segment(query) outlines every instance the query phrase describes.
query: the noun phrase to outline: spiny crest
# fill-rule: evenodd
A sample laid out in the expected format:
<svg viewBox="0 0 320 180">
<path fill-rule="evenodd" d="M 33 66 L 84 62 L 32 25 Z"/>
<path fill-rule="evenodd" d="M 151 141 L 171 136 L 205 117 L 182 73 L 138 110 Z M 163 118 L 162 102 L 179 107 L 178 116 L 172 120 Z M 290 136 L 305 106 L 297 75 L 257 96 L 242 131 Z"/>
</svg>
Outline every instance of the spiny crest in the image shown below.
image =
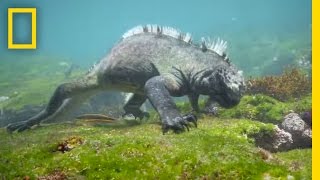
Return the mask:
<svg viewBox="0 0 320 180">
<path fill-rule="evenodd" d="M 126 32 L 122 37 L 123 39 L 130 37 L 134 35 L 146 33 L 151 33 L 155 34 L 164 35 L 178 39 L 190 44 L 192 44 L 192 37 L 190 33 L 182 33 L 180 30 L 170 27 L 155 25 L 151 25 L 141 26 L 141 25 L 133 28 Z M 229 59 L 226 54 L 227 44 L 227 42 L 219 38 L 215 40 L 211 40 L 210 38 L 204 39 L 206 38 L 202 38 L 200 48 L 204 51 L 210 50 L 215 52 L 224 58 L 224 60 L 228 62 L 229 64 Z"/>
<path fill-rule="evenodd" d="M 95 62 L 88 70 L 86 74 L 89 74 L 97 69 L 99 64 L 101 61 L 97 61 L 99 62 Z"/>
<path fill-rule="evenodd" d="M 141 26 L 141 25 L 133 28 L 128 31 L 121 37 L 126 38 L 137 34 L 148 33 L 159 34 L 169 36 L 183 41 L 188 43 L 192 43 L 192 37 L 190 33 L 182 33 L 180 30 L 170 27 L 155 25 L 151 25 Z"/>
<path fill-rule="evenodd" d="M 227 57 L 225 51 L 226 53 L 227 46 L 227 42 L 219 38 L 215 39 L 217 40 L 212 40 L 209 38 L 203 38 L 202 36 L 201 41 L 201 47 L 203 50 L 208 49 L 213 51 L 217 53 L 221 56 L 225 56 L 225 60 L 227 60 Z"/>
</svg>

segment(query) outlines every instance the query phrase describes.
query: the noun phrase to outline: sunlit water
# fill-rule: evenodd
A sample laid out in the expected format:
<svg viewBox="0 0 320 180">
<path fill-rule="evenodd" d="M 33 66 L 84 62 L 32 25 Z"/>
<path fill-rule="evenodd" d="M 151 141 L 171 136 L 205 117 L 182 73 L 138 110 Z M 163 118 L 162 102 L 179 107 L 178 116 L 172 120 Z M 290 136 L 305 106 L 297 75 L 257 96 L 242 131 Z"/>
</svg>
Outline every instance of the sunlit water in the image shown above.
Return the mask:
<svg viewBox="0 0 320 180">
<path fill-rule="evenodd" d="M 271 0 L 267 1 L 235 0 L 210 0 L 188 1 L 173 1 L 169 0 L 155 1 L 142 0 L 134 1 L 127 0 L 97 1 L 72 0 L 68 1 L 57 0 L 53 1 L 38 1 L 6 0 L 0 2 L 1 20 L 0 49 L 1 55 L 41 55 L 68 58 L 80 65 L 89 65 L 103 57 L 114 44 L 120 39 L 121 35 L 129 29 L 140 24 L 156 24 L 175 27 L 185 32 L 190 32 L 194 37 L 195 41 L 199 41 L 202 36 L 217 37 L 222 37 L 228 41 L 232 61 L 248 71 L 253 71 L 255 66 L 276 58 L 281 50 L 278 43 L 285 40 L 301 42 L 301 47 L 292 47 L 292 51 L 299 51 L 294 48 L 307 48 L 311 46 L 311 0 Z M 36 7 L 38 12 L 38 46 L 37 50 L 18 51 L 14 50 L 7 50 L 7 7 Z M 259 53 L 264 46 L 270 57 L 254 58 L 255 54 L 254 48 L 259 49 Z M 30 29 L 22 28 L 15 30 L 17 35 L 23 36 Z M 19 26 L 24 27 L 22 17 L 16 17 L 17 22 L 22 21 Z M 243 63 L 254 67 L 247 68 Z M 248 64 L 248 60 L 257 62 Z"/>
</svg>

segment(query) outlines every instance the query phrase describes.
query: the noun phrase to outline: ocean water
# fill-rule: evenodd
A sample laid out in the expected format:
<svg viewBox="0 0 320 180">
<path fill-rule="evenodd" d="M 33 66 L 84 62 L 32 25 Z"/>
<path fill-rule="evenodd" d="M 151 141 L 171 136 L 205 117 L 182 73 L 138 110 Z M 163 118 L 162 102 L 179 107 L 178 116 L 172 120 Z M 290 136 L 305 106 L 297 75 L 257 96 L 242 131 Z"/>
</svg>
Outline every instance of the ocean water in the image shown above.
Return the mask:
<svg viewBox="0 0 320 180">
<path fill-rule="evenodd" d="M 128 29 L 141 24 L 156 24 L 175 27 L 184 32 L 190 32 L 193 36 L 195 41 L 200 41 L 200 37 L 221 37 L 228 41 L 231 60 L 250 74 L 254 74 L 253 70 L 279 55 L 283 43 L 291 43 L 291 50 L 296 51 L 300 48 L 310 49 L 311 45 L 311 0 L 274 0 L 266 1 L 260 0 L 256 1 L 246 0 L 215 0 L 181 1 L 162 0 L 158 1 L 138 0 L 134 1 L 126 0 L 112 0 L 108 1 L 98 0 L 90 2 L 83 0 L 68 0 L 43 1 L 31 0 L 26 1 L 18 0 L 2 0 L 0 4 L 1 19 L 0 50 L 1 55 L 39 55 L 55 57 L 68 58 L 77 64 L 88 66 L 103 57 Z M 7 50 L 7 11 L 7 7 L 37 7 L 37 17 L 38 43 L 37 50 Z M 16 38 L 26 41 L 25 37 L 29 38 L 28 17 L 16 17 L 16 24 L 20 25 L 15 29 Z M 260 53 L 270 56 L 257 57 Z"/>
</svg>

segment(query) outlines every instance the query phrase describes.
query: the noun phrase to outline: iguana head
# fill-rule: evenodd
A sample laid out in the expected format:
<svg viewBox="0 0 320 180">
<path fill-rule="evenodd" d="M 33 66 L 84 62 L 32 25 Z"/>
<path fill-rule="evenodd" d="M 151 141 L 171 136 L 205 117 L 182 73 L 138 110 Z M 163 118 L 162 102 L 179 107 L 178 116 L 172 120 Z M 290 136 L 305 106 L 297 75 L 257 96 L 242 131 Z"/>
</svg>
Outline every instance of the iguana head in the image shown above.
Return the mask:
<svg viewBox="0 0 320 180">
<path fill-rule="evenodd" d="M 245 85 L 244 78 L 242 74 L 242 71 L 238 71 L 234 66 L 228 64 L 224 64 L 217 66 L 219 67 L 211 68 L 204 72 L 201 81 L 202 87 L 200 87 L 204 90 L 202 94 L 210 96 L 210 101 L 216 101 L 222 106 L 227 108 L 232 107 L 238 104 L 243 94 L 245 89 Z"/>
<path fill-rule="evenodd" d="M 209 100 L 218 102 L 222 106 L 227 108 L 234 106 L 238 104 L 242 96 L 245 89 L 245 84 L 243 76 L 242 71 L 238 71 L 236 67 L 230 63 L 228 56 L 226 54 L 227 42 L 220 39 L 219 38 L 215 41 L 207 40 L 202 37 L 202 42 L 200 47 L 205 56 L 207 64 L 213 64 L 206 68 L 203 72 L 200 79 L 201 89 L 206 91 L 201 94 L 209 95 Z"/>
<path fill-rule="evenodd" d="M 214 93 L 209 95 L 211 99 L 216 101 L 222 106 L 227 108 L 230 107 L 234 106 L 238 104 L 244 92 L 245 88 L 245 84 L 244 79 L 242 73 L 242 71 L 239 71 L 232 65 L 228 67 L 220 67 L 215 74 L 216 82 L 218 83 L 218 87 L 211 87 L 212 89 L 216 89 Z"/>
</svg>

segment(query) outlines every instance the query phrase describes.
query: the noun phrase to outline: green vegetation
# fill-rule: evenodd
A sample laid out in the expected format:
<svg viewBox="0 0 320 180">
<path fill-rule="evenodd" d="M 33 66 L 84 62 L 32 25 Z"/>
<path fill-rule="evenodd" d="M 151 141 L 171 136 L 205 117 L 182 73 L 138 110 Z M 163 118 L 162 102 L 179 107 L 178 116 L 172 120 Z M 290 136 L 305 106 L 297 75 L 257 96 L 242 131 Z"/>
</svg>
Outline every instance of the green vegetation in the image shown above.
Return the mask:
<svg viewBox="0 0 320 180">
<path fill-rule="evenodd" d="M 21 133 L 7 134 L 3 128 L 0 132 L 0 176 L 7 179 L 22 178 L 28 176 L 34 178 L 54 173 L 58 171 L 71 178 L 109 179 L 112 177 L 118 179 L 126 179 L 134 177 L 141 179 L 157 178 L 162 179 L 195 179 L 199 178 L 236 179 L 260 179 L 266 176 L 283 179 L 289 175 L 300 178 L 310 179 L 311 173 L 311 150 L 299 150 L 274 154 L 274 159 L 265 159 L 254 145 L 253 139 L 247 138 L 256 133 L 272 131 L 272 125 L 244 119 L 218 119 L 205 116 L 199 120 L 199 128 L 193 128 L 188 132 L 180 134 L 170 133 L 162 136 L 160 125 L 153 123 L 154 119 L 136 126 L 128 126 L 121 122 L 117 125 L 93 126 L 74 124 L 64 124 L 47 126 Z M 70 138 L 79 137 L 83 143 L 64 153 L 57 150 L 58 144 Z M 299 168 L 294 168 L 297 163 Z"/>
<path fill-rule="evenodd" d="M 217 116 L 222 119 L 239 118 L 255 120 L 268 123 L 272 123 L 276 124 L 282 121 L 284 116 L 291 111 L 298 113 L 306 111 L 310 111 L 312 106 L 312 99 L 311 94 L 301 98 L 289 101 L 283 102 L 277 100 L 271 97 L 261 94 L 257 94 L 255 95 L 246 95 L 243 97 L 238 105 L 230 109 L 220 108 L 219 109 Z M 179 104 L 180 111 L 185 112 L 191 112 L 191 107 L 188 102 L 183 102 Z M 199 105 L 202 110 L 205 106 L 205 100 L 201 100 Z"/>
<path fill-rule="evenodd" d="M 260 94 L 255 95 L 250 95 L 252 96 L 247 95 L 242 98 L 239 105 L 233 108 L 229 109 L 220 109 L 218 116 L 221 118 L 245 118 L 265 122 L 274 123 L 278 123 L 282 121 L 284 116 L 285 115 L 292 111 L 299 113 L 305 111 L 311 110 L 311 106 L 312 100 L 310 95 L 294 101 L 281 102 L 268 96 Z"/>
<path fill-rule="evenodd" d="M 262 94 L 270 96 L 281 101 L 286 101 L 305 96 L 311 92 L 311 80 L 301 69 L 295 68 L 287 69 L 280 75 L 274 76 L 267 76 L 259 78 L 252 78 L 247 81 L 247 94 Z"/>
</svg>

